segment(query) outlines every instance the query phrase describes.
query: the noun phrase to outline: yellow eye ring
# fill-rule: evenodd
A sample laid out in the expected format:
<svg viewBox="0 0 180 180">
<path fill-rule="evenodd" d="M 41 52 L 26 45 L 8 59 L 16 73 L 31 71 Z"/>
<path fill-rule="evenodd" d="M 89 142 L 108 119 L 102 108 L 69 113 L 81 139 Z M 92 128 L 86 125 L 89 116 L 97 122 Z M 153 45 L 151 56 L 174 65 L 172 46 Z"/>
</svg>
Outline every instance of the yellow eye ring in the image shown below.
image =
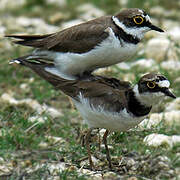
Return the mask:
<svg viewBox="0 0 180 180">
<path fill-rule="evenodd" d="M 144 20 L 144 18 L 143 17 L 139 15 L 139 16 L 134 17 L 133 19 L 136 24 L 142 24 Z"/>
<path fill-rule="evenodd" d="M 147 83 L 147 87 L 151 89 L 155 88 L 156 84 L 155 82 L 150 81 L 148 82 Z"/>
</svg>

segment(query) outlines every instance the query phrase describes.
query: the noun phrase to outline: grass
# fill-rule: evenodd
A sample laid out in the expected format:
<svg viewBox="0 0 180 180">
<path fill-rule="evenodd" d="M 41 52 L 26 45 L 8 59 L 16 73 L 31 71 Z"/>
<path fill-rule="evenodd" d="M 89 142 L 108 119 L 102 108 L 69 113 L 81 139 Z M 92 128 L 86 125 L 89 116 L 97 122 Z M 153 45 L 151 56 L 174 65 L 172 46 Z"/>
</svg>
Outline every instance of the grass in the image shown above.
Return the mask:
<svg viewBox="0 0 180 180">
<path fill-rule="evenodd" d="M 4 176 L 8 179 L 15 179 L 21 175 L 27 167 L 35 167 L 37 164 L 44 163 L 42 167 L 24 176 L 28 179 L 41 179 L 50 176 L 46 164 L 64 162 L 72 167 L 81 168 L 81 159 L 88 156 L 85 148 L 80 145 L 77 140 L 81 129 L 85 129 L 81 122 L 81 118 L 76 110 L 72 109 L 71 105 L 67 97 L 63 94 L 53 89 L 53 87 L 26 68 L 17 66 L 12 66 L 8 65 L 7 59 L 21 55 L 27 50 L 21 47 L 14 47 L 12 51 L 3 52 L 0 58 L 0 94 L 11 92 L 16 99 L 32 98 L 36 100 L 41 104 L 45 103 L 62 111 L 62 116 L 55 118 L 50 117 L 47 113 L 41 114 L 46 122 L 38 124 L 27 132 L 25 131 L 36 122 L 29 122 L 27 118 L 37 115 L 37 112 L 26 105 L 12 105 L 5 102 L 0 102 L 0 157 L 4 158 L 6 163 L 14 163 L 14 167 L 21 169 L 20 174 L 16 170 Z M 137 160 L 139 163 L 137 169 L 136 174 L 131 171 L 123 172 L 120 170 L 115 172 L 117 176 L 123 174 L 128 176 L 135 175 L 140 179 L 143 177 L 155 179 L 158 175 L 162 179 L 173 178 L 160 174 L 161 170 L 157 171 L 153 167 L 143 163 L 149 162 L 155 165 L 157 157 L 162 156 L 167 156 L 170 160 L 169 164 L 170 169 L 174 169 L 180 166 L 180 161 L 176 155 L 180 150 L 179 145 L 167 150 L 166 146 L 155 148 L 147 146 L 143 143 L 144 137 L 152 133 L 157 133 L 169 135 L 174 135 L 179 134 L 179 130 L 180 126 L 175 124 L 174 126 L 170 127 L 160 123 L 158 126 L 150 130 L 124 132 L 111 134 L 108 139 L 108 143 L 114 147 L 111 150 L 111 154 L 117 162 L 116 158 L 127 157 L 142 158 L 142 160 Z M 52 6 L 47 6 L 44 0 L 40 11 L 35 13 L 34 6 L 40 6 L 34 1 L 28 1 L 24 8 L 18 10 L 12 9 L 9 13 L 14 16 L 25 15 L 31 17 L 42 16 L 46 21 L 47 16 L 60 8 Z M 107 75 L 123 79 L 127 73 L 136 74 L 133 83 L 137 82 L 141 74 L 147 71 L 134 68 L 123 71 L 114 65 L 109 72 L 106 72 Z M 120 9 L 115 0 L 111 1 L 105 0 L 94 0 L 90 2 L 103 9 L 108 13 L 112 13 L 116 12 Z M 89 179 L 88 175 L 82 175 L 78 173 L 76 169 L 71 168 L 60 172 L 56 175 L 61 179 Z M 179 72 L 170 72 L 160 69 L 161 73 L 165 74 L 172 83 L 174 91 L 177 96 L 180 96 L 180 87 L 179 83 L 173 83 L 173 82 L 180 74 Z M 80 0 L 68 0 L 68 7 L 61 12 L 70 11 L 70 15 L 69 19 L 77 17 L 76 7 L 85 1 Z M 101 153 L 98 152 L 97 141 L 93 141 L 92 146 L 94 156 L 105 156 L 105 152 L 102 148 Z M 142 1 L 137 0 L 135 1 L 128 1 L 128 7 L 144 7 Z M 50 136 L 61 137 L 65 140 L 63 142 L 53 143 L 47 139 L 47 135 Z M 158 5 L 161 1 L 150 0 L 148 6 Z M 28 86 L 27 90 L 20 88 L 21 83 L 26 83 Z M 42 142 L 48 143 L 48 147 L 41 147 L 38 145 Z M 102 165 L 103 172 L 108 171 L 107 164 Z M 122 167 L 126 167 L 127 162 L 123 162 Z M 20 162 L 29 162 L 22 166 Z M 35 79 L 30 83 L 29 78 Z M 42 14 L 42 10 L 48 12 Z M 149 161 L 144 161 L 146 157 Z"/>
</svg>

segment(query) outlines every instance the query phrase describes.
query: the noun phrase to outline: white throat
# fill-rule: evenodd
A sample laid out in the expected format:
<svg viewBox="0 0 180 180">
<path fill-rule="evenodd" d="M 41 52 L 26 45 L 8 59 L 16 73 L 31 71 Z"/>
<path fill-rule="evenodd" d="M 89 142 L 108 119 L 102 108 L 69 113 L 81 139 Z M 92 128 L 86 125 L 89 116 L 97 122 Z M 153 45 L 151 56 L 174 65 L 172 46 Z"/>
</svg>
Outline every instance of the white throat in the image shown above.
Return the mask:
<svg viewBox="0 0 180 180">
<path fill-rule="evenodd" d="M 143 105 L 148 106 L 148 107 L 159 103 L 165 95 L 161 92 L 153 93 L 146 92 L 144 93 L 139 93 L 138 86 L 137 84 L 136 84 L 133 89 L 133 90 L 135 94 L 135 96 L 139 102 Z"/>
<path fill-rule="evenodd" d="M 133 27 L 129 28 L 131 27 L 127 27 L 121 22 L 120 22 L 118 18 L 114 16 L 112 16 L 112 19 L 115 24 L 122 29 L 124 29 L 122 30 L 128 34 L 133 35 L 131 36 L 136 37 L 141 40 L 142 39 L 143 39 L 145 33 L 149 31 L 151 29 L 148 27 Z"/>
</svg>

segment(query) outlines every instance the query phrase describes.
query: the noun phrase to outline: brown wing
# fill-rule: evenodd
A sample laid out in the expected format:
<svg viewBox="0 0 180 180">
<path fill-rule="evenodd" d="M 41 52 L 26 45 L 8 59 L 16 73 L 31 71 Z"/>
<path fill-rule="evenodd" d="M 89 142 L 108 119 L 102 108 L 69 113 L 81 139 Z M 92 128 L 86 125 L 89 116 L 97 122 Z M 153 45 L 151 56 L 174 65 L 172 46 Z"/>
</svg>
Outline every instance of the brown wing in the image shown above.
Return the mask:
<svg viewBox="0 0 180 180">
<path fill-rule="evenodd" d="M 113 112 L 118 112 L 124 108 L 122 107 L 127 107 L 126 92 L 130 89 L 131 89 L 130 85 L 131 84 L 124 81 L 120 81 L 114 78 L 108 78 L 100 76 L 94 76 L 93 80 L 86 81 L 74 80 L 67 80 L 60 77 L 52 74 L 46 71 L 45 68 L 48 67 L 55 67 L 53 66 L 55 65 L 44 62 L 39 61 L 38 63 L 25 60 L 27 59 L 25 58 L 20 58 L 22 59 L 18 60 L 20 64 L 29 67 L 41 77 L 48 81 L 50 83 L 57 89 L 61 90 L 62 91 L 69 96 L 78 101 L 79 101 L 79 97 L 80 93 L 84 96 L 82 97 L 88 98 L 90 102 L 94 107 L 98 107 L 99 106 L 104 107 L 104 111 L 105 110 Z"/>
<path fill-rule="evenodd" d="M 110 16 L 107 16 L 99 18 L 89 21 L 72 27 L 61 31 L 56 33 L 44 35 L 8 35 L 5 37 L 12 37 L 17 38 L 22 40 L 15 41 L 16 44 L 20 44 L 22 45 L 29 46 L 42 49 L 55 51 L 60 52 L 68 52 L 83 53 L 88 51 L 95 47 L 98 43 L 102 42 L 104 38 L 108 37 L 108 33 L 104 31 L 106 28 L 110 26 L 111 22 L 111 18 Z"/>
<path fill-rule="evenodd" d="M 83 96 L 83 97 L 88 98 L 91 104 L 95 107 L 101 106 L 102 107 L 106 110 L 112 112 L 118 112 L 124 108 L 125 107 L 127 107 L 127 103 L 126 96 L 125 92 L 129 90 L 127 89 L 130 89 L 130 85 L 129 88 L 126 89 L 125 86 L 127 86 L 126 82 L 125 83 L 126 85 L 121 87 L 115 88 L 107 83 L 101 79 L 102 80 L 92 81 L 71 81 L 66 82 L 66 85 L 58 84 L 57 88 L 61 89 L 64 93 L 70 96 L 74 99 L 79 100 L 78 97 L 80 93 L 80 91 Z M 123 84 L 123 81 L 121 81 L 121 84 Z"/>
</svg>

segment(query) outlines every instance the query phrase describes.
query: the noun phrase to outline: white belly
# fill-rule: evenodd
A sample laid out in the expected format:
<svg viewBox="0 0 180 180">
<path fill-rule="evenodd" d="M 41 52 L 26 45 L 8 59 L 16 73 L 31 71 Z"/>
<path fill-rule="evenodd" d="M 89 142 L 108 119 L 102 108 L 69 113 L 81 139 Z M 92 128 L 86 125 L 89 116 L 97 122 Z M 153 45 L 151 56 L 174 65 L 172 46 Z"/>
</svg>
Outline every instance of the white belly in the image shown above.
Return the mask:
<svg viewBox="0 0 180 180">
<path fill-rule="evenodd" d="M 96 128 L 104 128 L 113 131 L 125 131 L 129 129 L 134 127 L 140 123 L 145 117 L 136 117 L 131 114 L 127 113 L 126 109 L 125 109 L 118 113 L 108 112 L 103 110 L 103 108 L 99 107 L 95 109 L 95 108 L 89 106 L 88 101 L 89 100 L 83 100 L 83 103 L 81 103 L 74 101 L 76 106 L 83 118 L 85 122 L 89 127 Z"/>
<path fill-rule="evenodd" d="M 60 53 L 50 52 L 54 57 L 55 61 L 56 73 L 57 75 L 57 71 L 62 78 L 62 76 L 66 78 L 69 76 L 69 79 L 73 79 L 73 75 L 81 74 L 85 71 L 90 70 L 94 70 L 98 68 L 104 67 L 119 63 L 119 62 L 124 61 L 125 61 L 135 54 L 137 45 L 133 44 L 125 44 L 123 40 L 119 41 L 119 40 L 114 34 L 111 28 L 109 31 L 110 36 L 99 45 L 89 52 L 81 54 L 75 53 Z"/>
</svg>

